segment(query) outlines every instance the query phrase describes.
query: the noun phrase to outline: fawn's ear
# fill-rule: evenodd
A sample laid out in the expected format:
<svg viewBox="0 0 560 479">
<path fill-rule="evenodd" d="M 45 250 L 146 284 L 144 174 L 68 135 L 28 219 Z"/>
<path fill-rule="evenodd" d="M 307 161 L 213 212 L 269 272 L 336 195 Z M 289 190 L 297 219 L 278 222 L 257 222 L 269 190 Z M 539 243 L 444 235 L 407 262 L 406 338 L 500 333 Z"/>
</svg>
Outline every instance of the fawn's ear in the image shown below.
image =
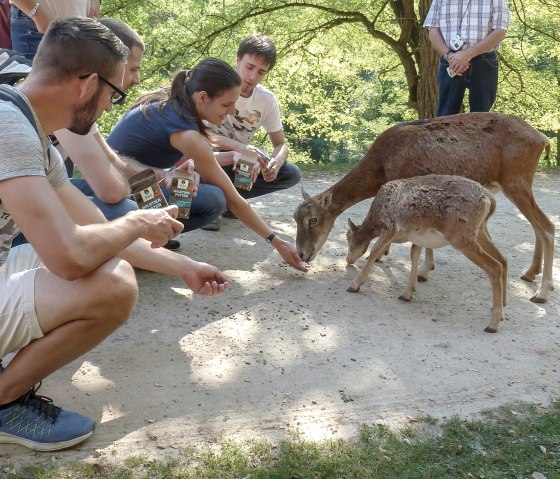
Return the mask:
<svg viewBox="0 0 560 479">
<path fill-rule="evenodd" d="M 349 227 L 352 231 L 356 231 L 358 228 L 359 227 L 355 225 L 349 217 L 348 219 L 348 223 Z"/>
<path fill-rule="evenodd" d="M 318 199 L 319 201 L 319 206 L 323 209 L 329 207 L 332 201 L 332 191 L 328 191 L 321 194 Z"/>
</svg>

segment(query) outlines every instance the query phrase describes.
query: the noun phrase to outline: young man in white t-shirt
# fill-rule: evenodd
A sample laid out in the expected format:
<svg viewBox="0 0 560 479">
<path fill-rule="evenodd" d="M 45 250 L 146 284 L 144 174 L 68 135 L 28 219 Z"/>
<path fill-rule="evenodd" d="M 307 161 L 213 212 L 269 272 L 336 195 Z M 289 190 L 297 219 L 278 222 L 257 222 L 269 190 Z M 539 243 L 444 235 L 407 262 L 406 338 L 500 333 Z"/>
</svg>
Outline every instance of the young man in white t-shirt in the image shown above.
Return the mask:
<svg viewBox="0 0 560 479">
<path fill-rule="evenodd" d="M 277 99 L 272 92 L 260 84 L 276 62 L 276 48 L 268 37 L 261 35 L 252 35 L 242 40 L 237 53 L 237 71 L 242 79 L 241 94 L 236 103 L 236 115 L 228 115 L 219 126 L 212 125 L 213 138 L 219 152 L 216 156 L 220 164 L 233 181 L 234 175 L 233 156 L 235 152 L 242 153 L 247 150 L 255 152 L 259 161 L 258 170 L 251 191 L 240 190 L 240 194 L 247 199 L 256 197 L 292 187 L 299 182 L 301 175 L 299 168 L 287 161 L 288 149 L 284 135 Z M 262 127 L 266 130 L 273 147 L 270 156 L 251 144 L 253 136 Z M 222 216 L 233 217 L 227 209 Z M 211 226 L 203 229 L 217 229 L 217 225 Z"/>
</svg>

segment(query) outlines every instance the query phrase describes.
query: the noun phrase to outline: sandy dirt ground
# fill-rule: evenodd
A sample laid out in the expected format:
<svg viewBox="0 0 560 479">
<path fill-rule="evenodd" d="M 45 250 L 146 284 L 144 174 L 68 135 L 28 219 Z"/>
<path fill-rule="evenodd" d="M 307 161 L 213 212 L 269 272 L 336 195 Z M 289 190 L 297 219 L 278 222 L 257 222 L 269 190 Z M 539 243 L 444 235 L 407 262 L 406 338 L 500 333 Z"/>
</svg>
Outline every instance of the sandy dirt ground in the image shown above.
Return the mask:
<svg viewBox="0 0 560 479">
<path fill-rule="evenodd" d="M 223 220 L 220 233 L 199 231 L 181 236 L 183 253 L 218 266 L 234 281 L 229 293 L 217 298 L 195 297 L 179 280 L 139 271 L 140 298 L 130 321 L 95 350 L 49 377 L 40 391 L 60 405 L 94 417 L 98 425 L 94 436 L 77 448 L 52 454 L 34 454 L 20 446 L 0 446 L 0 461 L 17 465 L 63 463 L 74 460 L 117 461 L 136 455 L 159 459 L 175 457 L 184 446 L 212 443 L 223 439 L 266 438 L 276 442 L 296 431 L 311 439 L 350 438 L 362 423 L 383 423 L 396 428 L 423 414 L 445 419 L 455 415 L 469 417 L 482 410 L 519 400 L 546 406 L 560 394 L 560 260 L 557 252 L 553 267 L 556 286 L 547 304 L 534 304 L 529 301 L 537 286 L 519 279 L 530 263 L 534 241 L 532 228 L 507 199 L 499 193 L 497 210 L 490 222 L 490 233 L 509 262 L 508 304 L 505 309 L 505 319 L 496 335 L 482 332 L 490 320 L 491 295 L 489 283 L 483 272 L 452 248 L 436 250 L 436 267 L 427 283 L 421 283 L 411 303 L 397 300 L 407 282 L 409 245 L 393 245 L 390 256 L 379 262 L 358 294 L 345 292 L 359 269 L 345 265 L 347 217 L 360 223 L 369 206 L 369 200 L 354 206 L 339 217 L 329 239 L 305 275 L 287 267 L 271 247 L 236 220 Z M 294 208 L 302 201 L 299 187 L 262 201 L 252 201 L 255 208 L 280 234 L 295 238 Z M 537 175 L 534 190 L 538 202 L 560 230 L 560 175 Z M 311 195 L 321 192 L 339 178 L 316 176 L 304 179 L 302 184 Z M 364 257 L 355 264 L 359 268 L 366 262 Z M 555 251 L 560 251 L 558 234 Z"/>
</svg>

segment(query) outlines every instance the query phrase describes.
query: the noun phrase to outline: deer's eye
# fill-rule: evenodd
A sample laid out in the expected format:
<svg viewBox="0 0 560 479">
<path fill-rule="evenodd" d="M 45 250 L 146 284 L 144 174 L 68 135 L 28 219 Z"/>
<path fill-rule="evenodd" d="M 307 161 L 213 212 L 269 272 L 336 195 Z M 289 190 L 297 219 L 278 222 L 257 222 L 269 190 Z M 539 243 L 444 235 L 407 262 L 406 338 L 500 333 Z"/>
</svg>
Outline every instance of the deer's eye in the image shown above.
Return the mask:
<svg viewBox="0 0 560 479">
<path fill-rule="evenodd" d="M 313 226 L 313 225 L 317 224 L 318 219 L 314 217 L 309 219 L 308 224 L 309 226 Z"/>
</svg>

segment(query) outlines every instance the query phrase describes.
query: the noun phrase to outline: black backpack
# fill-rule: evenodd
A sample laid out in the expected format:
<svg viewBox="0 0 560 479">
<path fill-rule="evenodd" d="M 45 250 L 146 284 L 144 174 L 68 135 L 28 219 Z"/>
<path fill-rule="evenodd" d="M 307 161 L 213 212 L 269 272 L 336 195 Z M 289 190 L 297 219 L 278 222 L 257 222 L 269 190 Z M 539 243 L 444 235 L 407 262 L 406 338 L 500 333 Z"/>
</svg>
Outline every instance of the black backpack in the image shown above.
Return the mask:
<svg viewBox="0 0 560 479">
<path fill-rule="evenodd" d="M 0 84 L 6 84 L 13 85 L 22 79 L 26 77 L 31 69 L 32 61 L 25 58 L 24 56 L 17 52 L 12 50 L 0 48 Z"/>
<path fill-rule="evenodd" d="M 31 69 L 32 61 L 27 59 L 22 55 L 15 51 L 7 49 L 0 49 L 0 99 L 10 101 L 21 110 L 32 125 L 37 129 L 33 115 L 28 105 L 23 99 L 8 88 L 3 87 L 2 84 L 14 85 L 19 81 L 25 78 Z"/>
</svg>

